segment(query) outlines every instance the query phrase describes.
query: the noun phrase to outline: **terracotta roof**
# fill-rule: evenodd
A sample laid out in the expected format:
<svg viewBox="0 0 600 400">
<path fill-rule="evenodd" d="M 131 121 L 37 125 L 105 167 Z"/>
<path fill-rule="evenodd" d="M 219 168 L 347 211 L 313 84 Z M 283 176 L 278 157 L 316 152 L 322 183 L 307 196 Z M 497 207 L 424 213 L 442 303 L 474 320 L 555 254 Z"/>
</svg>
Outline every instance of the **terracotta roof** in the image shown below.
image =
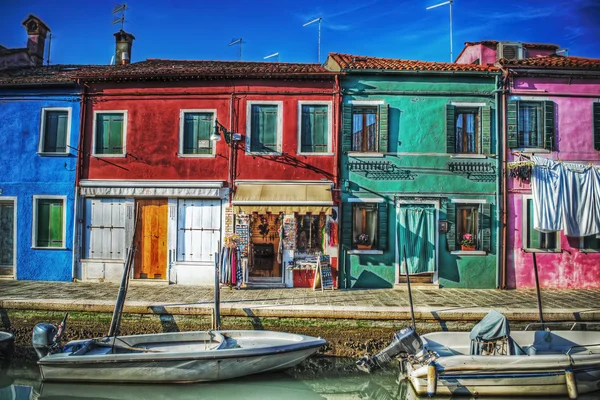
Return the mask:
<svg viewBox="0 0 600 400">
<path fill-rule="evenodd" d="M 501 66 L 512 68 L 532 68 L 555 69 L 568 69 L 589 70 L 600 71 L 600 59 L 569 56 L 565 56 L 553 54 L 553 55 L 538 57 L 533 57 L 517 60 L 512 60 L 502 59 L 498 61 Z"/>
<path fill-rule="evenodd" d="M 103 66 L 65 65 L 50 65 L 52 66 L 30 67 L 17 67 L 8 69 L 0 70 L 0 85 L 49 84 L 74 83 L 74 73 L 79 72 L 84 69 L 94 69 L 107 68 Z"/>
<path fill-rule="evenodd" d="M 471 64 L 461 64 L 437 62 L 429 62 L 413 60 L 407 60 L 353 55 L 334 53 L 328 54 L 340 67 L 342 71 L 369 70 L 402 71 L 433 71 L 437 72 L 441 71 L 456 72 L 480 72 L 497 71 L 498 69 L 492 66 Z"/>
<path fill-rule="evenodd" d="M 272 78 L 333 75 L 334 73 L 318 64 L 296 63 L 289 63 L 230 61 L 198 61 L 176 60 L 149 59 L 145 61 L 124 65 L 111 66 L 101 70 L 84 70 L 76 74 L 78 78 L 101 81 L 118 80 L 156 80 L 173 78 L 182 79 L 209 78 L 213 77 L 226 78 L 242 78 L 249 77 Z"/>
<path fill-rule="evenodd" d="M 558 49 L 561 47 L 555 44 L 533 43 L 529 43 L 515 42 L 517 43 L 521 43 L 523 47 L 528 48 L 532 48 L 553 49 Z M 476 42 L 465 42 L 465 46 L 480 44 L 492 46 L 496 46 L 501 41 L 491 40 L 484 40 Z M 508 43 L 510 41 L 504 41 Z"/>
</svg>

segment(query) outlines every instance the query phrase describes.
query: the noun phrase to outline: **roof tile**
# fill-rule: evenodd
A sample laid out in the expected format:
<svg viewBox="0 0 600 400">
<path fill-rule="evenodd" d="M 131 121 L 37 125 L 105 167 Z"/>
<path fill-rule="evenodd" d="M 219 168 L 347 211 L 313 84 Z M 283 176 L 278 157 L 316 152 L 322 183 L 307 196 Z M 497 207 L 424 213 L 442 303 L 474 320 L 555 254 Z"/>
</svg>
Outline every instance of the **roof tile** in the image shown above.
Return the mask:
<svg viewBox="0 0 600 400">
<path fill-rule="evenodd" d="M 353 70 L 378 70 L 401 71 L 439 71 L 472 72 L 477 72 L 498 71 L 495 67 L 486 65 L 446 63 L 440 62 L 427 62 L 423 61 L 373 57 L 334 53 L 329 53 L 330 57 L 339 65 L 342 71 Z"/>
<path fill-rule="evenodd" d="M 533 57 L 517 60 L 500 59 L 498 63 L 504 67 L 513 68 L 532 68 L 530 67 L 549 69 L 568 69 L 589 70 L 600 71 L 600 59 L 569 56 L 565 56 L 553 54 L 553 55 L 538 57 Z"/>
</svg>

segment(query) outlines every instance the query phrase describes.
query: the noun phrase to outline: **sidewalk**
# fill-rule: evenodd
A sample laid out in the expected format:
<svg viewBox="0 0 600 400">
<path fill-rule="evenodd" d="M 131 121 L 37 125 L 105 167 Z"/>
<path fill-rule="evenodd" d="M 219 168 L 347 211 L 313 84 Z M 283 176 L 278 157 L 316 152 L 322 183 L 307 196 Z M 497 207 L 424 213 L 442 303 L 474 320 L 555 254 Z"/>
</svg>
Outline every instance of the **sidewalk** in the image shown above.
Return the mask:
<svg viewBox="0 0 600 400">
<path fill-rule="evenodd" d="M 386 289 L 319 291 L 308 289 L 268 289 L 238 290 L 225 288 L 221 290 L 221 316 L 228 316 L 354 319 L 377 320 L 410 320 L 410 312 L 407 289 Z M 491 308 L 501 312 L 514 321 L 537 321 L 539 317 L 535 290 L 503 291 L 498 290 L 440 289 L 417 288 L 413 288 L 413 299 L 416 319 L 423 321 L 479 321 Z M 26 281 L 7 281 L 0 281 L 0 309 L 96 312 L 112 312 L 119 288 L 118 284 Z M 151 282 L 146 283 L 131 282 L 129 288 L 124 312 L 146 314 L 201 315 L 211 314 L 213 305 L 213 288 L 171 285 Z M 542 290 L 543 315 L 546 321 L 600 321 L 600 290 Z"/>
</svg>

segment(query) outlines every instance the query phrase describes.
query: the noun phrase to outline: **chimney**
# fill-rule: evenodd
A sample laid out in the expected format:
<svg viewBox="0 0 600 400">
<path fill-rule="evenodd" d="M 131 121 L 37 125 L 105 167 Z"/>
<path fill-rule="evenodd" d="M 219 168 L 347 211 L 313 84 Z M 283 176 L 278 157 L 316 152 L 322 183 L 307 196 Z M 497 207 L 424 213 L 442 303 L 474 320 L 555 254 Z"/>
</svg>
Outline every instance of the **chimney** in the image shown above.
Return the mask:
<svg viewBox="0 0 600 400">
<path fill-rule="evenodd" d="M 135 38 L 133 35 L 128 33 L 122 30 L 114 34 L 116 42 L 115 65 L 129 64 L 131 57 L 132 43 Z"/>
<path fill-rule="evenodd" d="M 43 65 L 45 44 L 45 41 L 47 34 L 50 30 L 47 25 L 37 17 L 31 14 L 30 14 L 23 23 L 27 31 L 28 37 L 27 47 L 35 66 L 39 66 Z"/>
</svg>

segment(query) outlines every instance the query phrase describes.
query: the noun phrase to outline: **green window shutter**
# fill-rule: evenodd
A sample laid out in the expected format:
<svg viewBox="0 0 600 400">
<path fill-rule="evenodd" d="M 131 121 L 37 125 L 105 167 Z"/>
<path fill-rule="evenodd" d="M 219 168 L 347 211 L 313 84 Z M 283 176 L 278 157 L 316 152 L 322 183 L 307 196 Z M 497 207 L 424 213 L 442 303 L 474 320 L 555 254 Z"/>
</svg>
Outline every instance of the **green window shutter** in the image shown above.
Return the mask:
<svg viewBox="0 0 600 400">
<path fill-rule="evenodd" d="M 456 114 L 455 106 L 447 103 L 446 108 L 446 151 L 448 154 L 452 154 L 456 153 L 456 121 L 455 112 Z"/>
<path fill-rule="evenodd" d="M 544 116 L 543 120 L 543 124 L 544 130 L 543 129 L 544 141 L 544 148 L 548 150 L 553 150 L 555 146 L 554 147 L 555 128 L 554 101 L 543 101 L 542 110 Z"/>
<path fill-rule="evenodd" d="M 596 102 L 594 103 L 593 104 L 593 131 L 594 145 L 594 149 L 600 151 L 600 102 Z"/>
<path fill-rule="evenodd" d="M 456 208 L 455 204 L 450 202 L 450 199 L 446 207 L 446 218 L 448 225 L 448 229 L 446 235 L 448 247 L 448 251 L 456 251 Z"/>
<path fill-rule="evenodd" d="M 63 210 L 62 201 L 58 200 L 59 201 L 53 201 L 50 207 L 50 242 L 49 247 L 62 247 L 63 245 L 62 241 L 63 235 Z"/>
<path fill-rule="evenodd" d="M 42 199 L 37 201 L 37 218 L 36 247 L 62 247 L 63 231 L 63 209 L 62 200 L 48 200 Z"/>
<path fill-rule="evenodd" d="M 492 128 L 491 123 L 491 109 L 488 105 L 481 108 L 480 113 L 481 129 L 482 153 L 485 154 L 492 154 L 491 145 L 491 132 Z"/>
<path fill-rule="evenodd" d="M 481 204 L 480 215 L 480 224 L 481 234 L 482 246 L 481 250 L 488 252 L 492 251 L 491 250 L 491 225 L 492 219 L 491 208 L 491 204 Z"/>
<path fill-rule="evenodd" d="M 387 202 L 378 204 L 378 225 L 379 223 L 378 232 L 378 246 L 379 250 L 386 250 L 388 246 L 388 222 L 389 218 L 388 213 L 388 206 Z"/>
<path fill-rule="evenodd" d="M 384 104 L 378 106 L 379 118 L 379 145 L 378 151 L 384 153 L 388 152 L 389 132 L 389 104 Z"/>
<path fill-rule="evenodd" d="M 344 154 L 352 150 L 352 124 L 353 120 L 352 111 L 352 105 L 348 104 L 342 104 L 342 127 L 341 150 Z"/>
<path fill-rule="evenodd" d="M 251 120 L 251 152 L 278 152 L 277 135 L 277 123 L 278 105 L 252 105 Z"/>
<path fill-rule="evenodd" d="M 507 107 L 507 144 L 508 148 L 514 148 L 518 147 L 518 121 L 519 101 L 509 101 Z"/>
<path fill-rule="evenodd" d="M 112 114 L 97 114 L 96 123 L 96 154 L 123 154 L 124 147 L 123 144 L 123 131 L 124 115 L 119 113 Z"/>
<path fill-rule="evenodd" d="M 353 240 L 352 236 L 353 228 L 352 224 L 353 216 L 353 203 L 343 203 L 342 206 L 341 231 L 341 243 L 351 250 Z"/>
<path fill-rule="evenodd" d="M 44 134 L 43 143 L 43 152 L 55 153 L 56 152 L 66 152 L 66 148 L 68 113 L 67 111 L 46 111 L 45 114 Z"/>
<path fill-rule="evenodd" d="M 534 229 L 534 216 L 533 199 L 527 199 L 527 204 L 526 208 L 527 214 L 526 216 L 527 220 L 527 241 L 524 245 L 524 248 L 536 249 L 540 248 L 541 244 L 541 233 Z"/>
<path fill-rule="evenodd" d="M 323 153 L 328 152 L 328 106 L 324 105 L 302 105 L 301 125 L 301 152 L 310 152 Z"/>
<path fill-rule="evenodd" d="M 213 113 L 184 113 L 183 154 L 212 154 L 212 141 L 209 139 L 214 128 Z M 202 147 L 198 145 L 200 140 L 208 142 L 208 147 Z"/>
</svg>

